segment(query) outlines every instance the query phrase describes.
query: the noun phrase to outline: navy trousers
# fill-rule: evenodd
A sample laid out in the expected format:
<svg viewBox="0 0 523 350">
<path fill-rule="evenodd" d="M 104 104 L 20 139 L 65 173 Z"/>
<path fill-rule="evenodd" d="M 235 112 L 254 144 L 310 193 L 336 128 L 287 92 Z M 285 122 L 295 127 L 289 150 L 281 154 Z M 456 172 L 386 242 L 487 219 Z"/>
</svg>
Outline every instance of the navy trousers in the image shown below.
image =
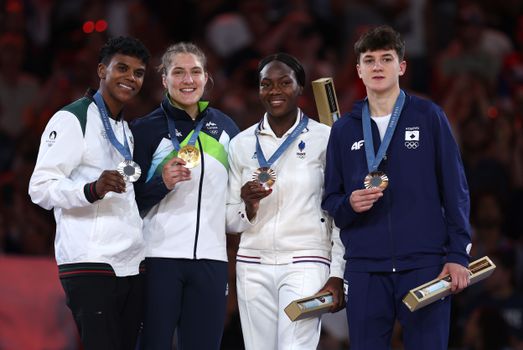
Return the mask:
<svg viewBox="0 0 523 350">
<path fill-rule="evenodd" d="M 227 263 L 222 261 L 161 258 L 146 258 L 146 293 L 143 347 L 147 350 L 172 350 L 173 338 L 176 329 L 177 350 L 188 350 L 203 349 L 208 350 L 219 349 L 224 326 L 227 297 Z"/>
<path fill-rule="evenodd" d="M 437 277 L 442 269 L 442 265 L 425 268 L 415 269 L 401 272 L 381 273 L 352 272 L 346 270 L 345 278 L 348 283 L 347 294 L 347 312 L 351 350 L 383 350 L 390 349 L 392 332 L 395 320 L 399 321 L 402 326 L 405 350 L 447 350 L 448 346 L 450 315 L 450 296 L 429 305 L 412 313 L 403 303 L 402 299 L 410 290 Z"/>
</svg>

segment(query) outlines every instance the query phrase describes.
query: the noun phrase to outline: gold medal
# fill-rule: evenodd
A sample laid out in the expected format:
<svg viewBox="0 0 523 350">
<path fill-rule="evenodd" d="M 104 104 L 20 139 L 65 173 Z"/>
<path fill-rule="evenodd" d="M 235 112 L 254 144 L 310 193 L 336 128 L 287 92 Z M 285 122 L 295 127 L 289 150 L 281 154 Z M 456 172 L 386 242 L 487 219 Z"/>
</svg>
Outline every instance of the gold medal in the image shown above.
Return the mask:
<svg viewBox="0 0 523 350">
<path fill-rule="evenodd" d="M 276 174 L 274 170 L 268 167 L 260 167 L 254 172 L 252 176 L 252 180 L 256 181 L 263 187 L 267 190 L 272 187 L 276 180 Z"/>
<path fill-rule="evenodd" d="M 186 163 L 184 166 L 189 169 L 193 168 L 199 165 L 200 163 L 200 152 L 195 146 L 189 145 L 184 145 L 178 152 L 178 157 L 184 160 Z"/>
<path fill-rule="evenodd" d="M 141 174 L 141 169 L 139 165 L 133 161 L 131 160 L 125 160 L 118 165 L 117 170 L 123 177 L 125 181 L 134 182 L 138 180 Z"/>
<path fill-rule="evenodd" d="M 379 171 L 375 171 L 370 173 L 365 177 L 364 181 L 364 185 L 366 189 L 373 188 L 380 188 L 384 191 L 388 185 L 389 181 L 389 180 L 387 176 L 384 172 Z"/>
</svg>

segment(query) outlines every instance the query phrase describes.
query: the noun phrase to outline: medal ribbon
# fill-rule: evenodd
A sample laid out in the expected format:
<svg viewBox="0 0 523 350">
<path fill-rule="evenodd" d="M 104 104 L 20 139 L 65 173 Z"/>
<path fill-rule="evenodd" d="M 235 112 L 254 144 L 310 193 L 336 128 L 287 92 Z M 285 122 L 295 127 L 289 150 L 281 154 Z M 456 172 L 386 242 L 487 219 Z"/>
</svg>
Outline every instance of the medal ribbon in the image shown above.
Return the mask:
<svg viewBox="0 0 523 350">
<path fill-rule="evenodd" d="M 396 101 L 385 134 L 378 150 L 378 152 L 375 156 L 371 125 L 371 121 L 367 98 L 365 101 L 363 106 L 362 115 L 365 151 L 369 173 L 376 171 L 388 148 L 401 113 L 405 99 L 405 93 L 400 89 L 400 93 Z"/>
<path fill-rule="evenodd" d="M 118 141 L 116 137 L 109 121 L 109 115 L 102 96 L 98 90 L 93 96 L 95 103 L 99 109 L 101 118 L 103 123 L 106 134 L 108 138 L 111 143 L 119 152 L 126 160 L 132 160 L 132 156 L 127 140 L 124 123 L 122 123 L 124 141 L 123 145 Z"/>
<path fill-rule="evenodd" d="M 181 148 L 181 147 L 176 135 L 176 130 L 175 123 L 174 119 L 169 117 L 164 108 L 162 104 L 160 105 L 166 117 L 168 123 L 168 127 L 174 149 L 178 152 Z M 188 145 L 194 146 L 201 130 L 203 126 L 205 118 L 202 118 L 198 123 L 195 128 L 188 142 Z"/>
<path fill-rule="evenodd" d="M 299 112 L 302 117 L 298 124 L 288 136 L 284 141 L 267 161 L 264 155 L 260 145 L 258 136 L 259 130 L 255 131 L 256 143 L 256 151 L 257 157 L 260 167 L 266 167 L 270 168 L 275 161 L 281 156 L 290 145 L 301 133 L 307 126 L 308 122 L 308 117 L 304 116 L 301 111 Z"/>
</svg>

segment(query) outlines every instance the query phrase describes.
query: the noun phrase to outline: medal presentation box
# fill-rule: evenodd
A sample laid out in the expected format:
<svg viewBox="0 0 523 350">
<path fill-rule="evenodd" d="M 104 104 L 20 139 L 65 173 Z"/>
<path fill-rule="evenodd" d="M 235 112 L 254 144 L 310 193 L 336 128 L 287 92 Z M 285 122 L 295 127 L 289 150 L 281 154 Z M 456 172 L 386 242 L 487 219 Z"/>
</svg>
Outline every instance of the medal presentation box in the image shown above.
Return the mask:
<svg viewBox="0 0 523 350">
<path fill-rule="evenodd" d="M 333 79 L 329 77 L 325 78 L 322 78 L 312 81 L 312 88 L 320 122 L 329 126 L 332 126 L 333 123 L 340 118 L 339 108 L 334 86 Z"/>
<path fill-rule="evenodd" d="M 412 312 L 430 304 L 435 301 L 451 294 L 450 289 L 451 279 L 449 275 L 447 275 L 441 278 L 433 280 L 409 291 L 409 293 L 403 298 L 403 302 L 409 309 Z M 496 266 L 487 256 L 485 256 L 469 264 L 470 281 L 469 285 L 475 284 L 491 275 Z"/>
<path fill-rule="evenodd" d="M 333 304 L 333 298 L 332 294 L 328 292 L 324 292 L 308 297 L 292 301 L 284 310 L 287 315 L 291 321 L 294 321 L 306 318 L 318 316 L 329 311 L 330 308 Z"/>
</svg>

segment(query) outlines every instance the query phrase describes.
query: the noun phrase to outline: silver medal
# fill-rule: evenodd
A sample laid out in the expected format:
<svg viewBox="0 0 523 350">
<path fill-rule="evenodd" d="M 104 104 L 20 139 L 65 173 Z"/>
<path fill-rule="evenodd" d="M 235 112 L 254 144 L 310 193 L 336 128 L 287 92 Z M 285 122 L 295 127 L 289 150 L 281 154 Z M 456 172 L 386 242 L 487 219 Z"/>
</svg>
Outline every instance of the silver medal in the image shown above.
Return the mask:
<svg viewBox="0 0 523 350">
<path fill-rule="evenodd" d="M 123 177 L 125 181 L 134 182 L 138 180 L 140 178 L 141 172 L 140 166 L 135 162 L 131 160 L 125 160 L 118 165 L 117 170 Z"/>
</svg>

